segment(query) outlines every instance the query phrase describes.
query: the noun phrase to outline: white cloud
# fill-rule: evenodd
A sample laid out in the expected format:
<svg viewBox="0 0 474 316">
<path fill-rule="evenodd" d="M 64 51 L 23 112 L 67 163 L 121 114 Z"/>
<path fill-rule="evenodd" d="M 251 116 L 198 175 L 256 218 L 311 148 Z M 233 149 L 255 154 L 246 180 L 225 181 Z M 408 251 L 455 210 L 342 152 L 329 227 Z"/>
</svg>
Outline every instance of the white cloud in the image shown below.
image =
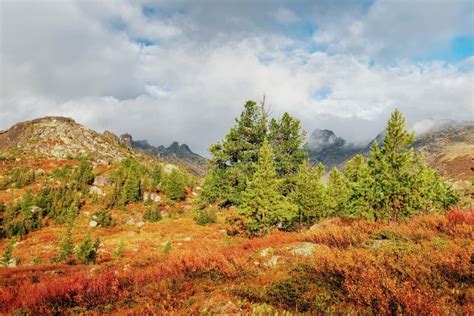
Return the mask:
<svg viewBox="0 0 474 316">
<path fill-rule="evenodd" d="M 393 58 L 420 56 L 428 55 L 435 48 L 439 49 L 446 48 L 454 37 L 461 35 L 471 35 L 474 27 L 474 2 L 469 0 L 463 0 L 445 1 L 441 0 L 425 1 L 410 1 L 378 0 L 364 11 L 360 7 L 350 14 L 345 10 L 329 15 L 324 11 L 316 11 L 314 20 L 318 28 L 313 38 L 317 43 L 327 45 L 332 52 L 347 53 L 354 55 L 366 55 L 383 60 L 389 60 Z M 337 13 L 337 18 L 333 15 Z"/>
<path fill-rule="evenodd" d="M 414 63 L 406 59 L 399 59 L 395 65 L 379 63 L 371 64 L 367 50 L 377 52 L 396 43 L 390 39 L 386 43 L 369 37 L 367 25 L 378 25 L 363 19 L 363 11 L 354 15 L 336 11 L 329 16 L 341 18 L 340 23 L 348 22 L 348 35 L 342 35 L 329 25 L 318 34 L 320 41 L 332 46 L 338 35 L 341 49 L 309 53 L 299 40 L 271 30 L 270 26 L 236 26 L 235 21 L 245 21 L 250 14 L 251 20 L 269 10 L 256 8 L 254 12 L 245 7 L 217 7 L 218 12 L 236 11 L 233 22 L 206 22 L 204 9 L 194 5 L 182 14 L 168 14 L 170 3 L 158 11 L 156 19 L 143 14 L 139 2 L 105 2 L 89 6 L 74 2 L 17 5 L 12 3 L 2 4 L 2 69 L 0 130 L 17 121 L 47 115 L 61 115 L 70 116 L 89 127 L 102 131 L 108 129 L 118 133 L 131 132 L 137 139 L 146 138 L 153 144 L 168 144 L 175 140 L 187 143 L 200 153 L 205 153 L 208 145 L 223 137 L 247 99 L 261 99 L 264 92 L 275 116 L 287 111 L 301 119 L 305 128 L 310 131 L 316 127 L 334 129 L 336 133 L 350 140 L 362 141 L 371 138 L 381 130 L 390 112 L 397 106 L 405 113 L 410 124 L 426 118 L 465 119 L 473 114 L 473 91 L 472 58 L 456 64 L 437 62 Z M 141 37 L 156 42 L 151 46 L 140 46 L 133 41 Z M 279 4 L 271 14 L 286 8 Z M 231 24 L 235 27 L 230 30 L 223 28 Z M 327 17 L 319 22 L 329 23 Z"/>
<path fill-rule="evenodd" d="M 286 8 L 282 7 L 280 7 L 275 13 L 275 17 L 279 22 L 287 24 L 293 23 L 298 21 L 298 18 L 296 14 L 292 11 Z"/>
</svg>

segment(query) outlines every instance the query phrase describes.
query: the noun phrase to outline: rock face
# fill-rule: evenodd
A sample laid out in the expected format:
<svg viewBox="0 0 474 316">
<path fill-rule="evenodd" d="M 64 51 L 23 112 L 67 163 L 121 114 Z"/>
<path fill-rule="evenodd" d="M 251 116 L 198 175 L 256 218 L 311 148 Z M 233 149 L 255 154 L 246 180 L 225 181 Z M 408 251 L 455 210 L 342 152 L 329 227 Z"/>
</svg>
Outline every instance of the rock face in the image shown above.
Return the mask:
<svg viewBox="0 0 474 316">
<path fill-rule="evenodd" d="M 81 155 L 85 155 L 100 163 L 106 163 L 116 160 L 122 160 L 133 152 L 131 149 L 121 145 L 114 140 L 113 134 L 109 132 L 102 134 L 96 132 L 88 129 L 69 118 L 61 117 L 46 117 L 18 123 L 7 130 L 0 132 L 0 152 L 4 155 L 24 156 L 38 158 L 62 159 Z"/>
<path fill-rule="evenodd" d="M 128 147 L 132 147 L 132 141 L 133 143 L 132 135 L 128 134 L 122 134 L 120 137 L 120 142 L 124 145 Z"/>
</svg>

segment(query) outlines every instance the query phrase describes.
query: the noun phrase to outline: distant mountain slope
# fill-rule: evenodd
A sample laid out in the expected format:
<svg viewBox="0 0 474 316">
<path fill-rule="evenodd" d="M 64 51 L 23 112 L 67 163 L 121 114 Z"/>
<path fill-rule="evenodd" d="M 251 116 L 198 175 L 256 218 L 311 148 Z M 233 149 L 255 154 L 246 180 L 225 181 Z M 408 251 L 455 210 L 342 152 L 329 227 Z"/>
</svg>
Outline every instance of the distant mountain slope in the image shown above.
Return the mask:
<svg viewBox="0 0 474 316">
<path fill-rule="evenodd" d="M 416 150 L 423 153 L 428 164 L 436 168 L 446 177 L 453 180 L 458 180 L 467 181 L 474 176 L 474 122 L 463 122 L 443 121 L 442 124 L 438 124 L 433 126 L 422 134 L 416 135 L 416 139 L 413 146 Z M 314 164 L 321 162 L 329 169 L 335 166 L 342 167 L 347 160 L 358 154 L 368 155 L 372 141 L 365 145 L 356 145 L 348 143 L 343 139 L 336 136 L 331 130 L 321 130 L 317 129 L 310 136 L 308 140 L 308 152 L 310 160 Z M 383 139 L 383 131 L 375 138 L 381 143 Z"/>
<path fill-rule="evenodd" d="M 122 134 L 120 137 L 122 143 L 132 148 L 140 151 L 151 156 L 157 157 L 179 163 L 183 164 L 194 172 L 202 175 L 205 172 L 206 162 L 205 158 L 191 151 L 191 149 L 185 144 L 179 145 L 179 142 L 174 142 L 168 147 L 161 145 L 156 147 L 149 144 L 147 140 L 137 140 L 136 142 L 130 134 Z"/>
<path fill-rule="evenodd" d="M 335 166 L 339 166 L 355 155 L 364 152 L 365 147 L 348 143 L 342 138 L 335 135 L 333 131 L 325 129 L 323 130 L 319 129 L 315 129 L 310 136 L 308 140 L 308 149 L 307 149 L 310 161 L 314 164 L 321 163 L 325 165 L 327 169 L 329 169 Z"/>
<path fill-rule="evenodd" d="M 122 160 L 134 153 L 133 150 L 122 145 L 117 141 L 117 137 L 109 132 L 101 134 L 87 128 L 77 123 L 72 118 L 58 117 L 44 117 L 29 121 L 19 122 L 8 129 L 0 132 L 0 153 L 4 156 L 8 156 L 32 158 L 66 158 L 71 156 L 86 155 L 100 163 L 106 163 L 116 160 Z"/>
<path fill-rule="evenodd" d="M 423 153 L 427 162 L 432 166 L 439 170 L 447 179 L 469 181 L 474 175 L 474 122 L 464 122 L 463 124 L 457 125 L 450 125 L 432 132 L 426 133 L 417 138 L 414 144 L 415 149 Z"/>
</svg>

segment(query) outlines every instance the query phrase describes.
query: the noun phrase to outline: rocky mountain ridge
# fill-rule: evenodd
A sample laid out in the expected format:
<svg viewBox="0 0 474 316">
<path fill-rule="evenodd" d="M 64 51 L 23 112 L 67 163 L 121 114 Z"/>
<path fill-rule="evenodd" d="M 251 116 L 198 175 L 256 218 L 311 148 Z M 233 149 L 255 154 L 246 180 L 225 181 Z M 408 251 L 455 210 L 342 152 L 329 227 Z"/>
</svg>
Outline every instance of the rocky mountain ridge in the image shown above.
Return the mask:
<svg viewBox="0 0 474 316">
<path fill-rule="evenodd" d="M 443 121 L 442 124 L 438 124 L 423 132 L 418 134 L 413 145 L 414 149 L 423 154 L 428 164 L 438 169 L 442 174 L 448 178 L 468 181 L 474 174 L 474 122 L 470 121 L 459 122 L 449 121 Z M 375 139 L 380 143 L 383 141 L 383 132 L 379 133 L 373 140 L 364 145 L 358 145 L 349 143 L 341 137 L 337 137 L 332 131 L 316 129 L 310 136 L 308 140 L 308 150 L 309 158 L 313 164 L 322 163 L 326 166 L 327 170 L 333 167 L 342 167 L 345 162 L 357 154 L 368 156 L 372 144 Z"/>
<path fill-rule="evenodd" d="M 61 159 L 87 156 L 97 163 L 102 164 L 108 164 L 113 161 L 120 161 L 130 156 L 146 156 L 152 159 L 160 159 L 183 165 L 189 169 L 198 173 L 202 173 L 207 159 L 196 154 L 185 144 L 179 145 L 176 141 L 168 147 L 160 146 L 152 146 L 145 140 L 135 141 L 130 134 L 124 134 L 120 137 L 109 131 L 100 133 L 87 128 L 70 118 L 57 116 L 49 116 L 26 121 L 20 122 L 7 129 L 0 132 L 0 157 Z"/>
<path fill-rule="evenodd" d="M 148 155 L 152 157 L 156 157 L 176 163 L 181 164 L 195 173 L 200 174 L 204 174 L 206 165 L 206 159 L 203 157 L 195 153 L 185 144 L 180 144 L 175 141 L 168 147 L 162 146 L 164 145 L 156 146 L 150 145 L 147 140 L 134 140 L 131 134 L 122 134 L 119 139 L 120 143 L 128 147 Z"/>
</svg>

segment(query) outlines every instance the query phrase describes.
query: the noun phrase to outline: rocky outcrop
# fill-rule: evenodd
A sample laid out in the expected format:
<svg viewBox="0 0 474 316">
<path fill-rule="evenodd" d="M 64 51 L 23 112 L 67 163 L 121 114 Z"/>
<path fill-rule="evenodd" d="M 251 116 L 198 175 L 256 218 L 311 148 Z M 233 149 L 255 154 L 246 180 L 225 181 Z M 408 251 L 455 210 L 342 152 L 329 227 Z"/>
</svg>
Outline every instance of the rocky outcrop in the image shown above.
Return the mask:
<svg viewBox="0 0 474 316">
<path fill-rule="evenodd" d="M 121 160 L 134 153 L 131 149 L 123 146 L 117 143 L 113 134 L 109 132 L 100 134 L 92 130 L 88 129 L 69 118 L 61 117 L 46 117 L 18 123 L 7 130 L 0 133 L 0 153 L 6 156 L 11 155 L 17 157 L 25 156 L 29 158 L 47 158 L 56 159 L 73 158 L 79 156 L 87 156 L 99 163 L 108 163 L 112 161 Z"/>
</svg>

